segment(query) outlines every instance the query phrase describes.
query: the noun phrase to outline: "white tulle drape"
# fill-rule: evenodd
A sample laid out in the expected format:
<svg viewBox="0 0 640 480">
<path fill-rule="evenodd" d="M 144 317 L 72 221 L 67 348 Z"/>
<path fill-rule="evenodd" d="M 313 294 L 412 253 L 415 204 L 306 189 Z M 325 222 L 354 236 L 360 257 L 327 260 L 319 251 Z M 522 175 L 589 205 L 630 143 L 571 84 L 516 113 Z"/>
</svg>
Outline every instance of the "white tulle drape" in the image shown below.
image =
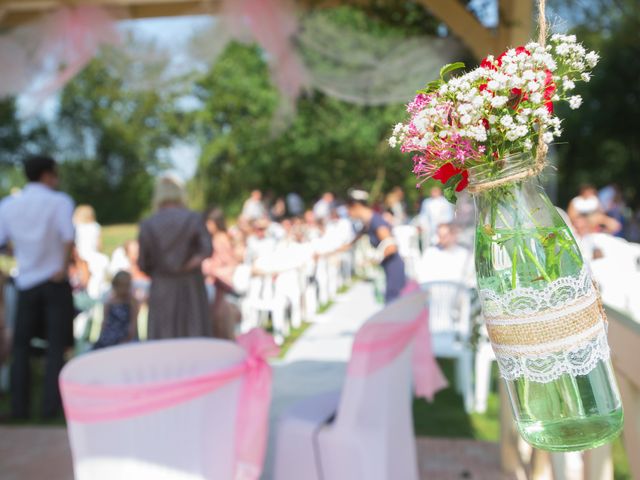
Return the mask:
<svg viewBox="0 0 640 480">
<path fill-rule="evenodd" d="M 381 35 L 347 29 L 335 23 L 321 10 L 298 15 L 291 0 L 223 0 L 220 13 L 210 27 L 195 32 L 186 50 L 181 53 L 181 63 L 157 75 L 124 83 L 135 88 L 155 88 L 188 78 L 184 74 L 195 66 L 209 68 L 228 41 L 235 40 L 258 43 L 264 51 L 274 83 L 280 91 L 282 100 L 281 111 L 291 111 L 299 92 L 310 87 L 348 102 L 370 105 L 407 102 L 424 82 L 437 76 L 439 66 L 461 55 L 463 49 L 458 41 L 450 37 L 405 37 L 401 35 Z M 4 66 L 0 83 L 0 96 L 26 94 L 40 100 L 59 90 L 80 71 L 105 45 L 127 47 L 114 14 L 94 6 L 79 6 L 75 8 L 63 8 L 32 23 L 0 35 L 0 65 Z M 157 57 L 128 50 L 128 55 L 138 63 L 157 62 Z"/>
</svg>

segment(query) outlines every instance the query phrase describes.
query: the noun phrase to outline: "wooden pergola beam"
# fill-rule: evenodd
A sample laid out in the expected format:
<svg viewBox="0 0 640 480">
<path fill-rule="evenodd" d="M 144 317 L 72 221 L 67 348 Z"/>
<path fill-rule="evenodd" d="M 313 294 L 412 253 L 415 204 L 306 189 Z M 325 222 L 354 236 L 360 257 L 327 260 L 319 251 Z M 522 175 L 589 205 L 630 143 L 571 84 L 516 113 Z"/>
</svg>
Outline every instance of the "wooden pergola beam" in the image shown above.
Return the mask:
<svg viewBox="0 0 640 480">
<path fill-rule="evenodd" d="M 479 59 L 496 50 L 497 43 L 496 36 L 493 32 L 485 27 L 457 0 L 419 0 L 419 2 L 429 9 L 432 14 L 448 26 L 455 35 L 467 46 L 477 59 Z"/>
<path fill-rule="evenodd" d="M 36 19 L 40 15 L 50 13 L 64 6 L 71 6 L 80 4 L 97 6 L 109 9 L 118 17 L 135 19 L 157 17 L 166 17 L 190 15 L 211 14 L 218 12 L 221 4 L 220 0 L 77 0 L 73 1 L 55 0 L 0 0 L 0 28 L 12 28 Z"/>
<path fill-rule="evenodd" d="M 499 0 L 499 21 L 497 29 L 490 29 L 482 25 L 478 19 L 457 0 L 419 0 L 419 2 L 429 9 L 431 13 L 447 25 L 456 36 L 465 44 L 478 60 L 489 54 L 496 54 L 512 46 L 523 44 L 530 38 L 532 28 L 533 0 Z"/>
</svg>

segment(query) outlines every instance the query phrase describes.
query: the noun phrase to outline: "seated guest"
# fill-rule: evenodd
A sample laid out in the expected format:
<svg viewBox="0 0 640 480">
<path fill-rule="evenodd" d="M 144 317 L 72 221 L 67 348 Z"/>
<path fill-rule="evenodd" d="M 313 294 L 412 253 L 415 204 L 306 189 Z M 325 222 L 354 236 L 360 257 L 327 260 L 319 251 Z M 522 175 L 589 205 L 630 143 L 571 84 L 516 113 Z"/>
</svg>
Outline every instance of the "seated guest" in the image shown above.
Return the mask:
<svg viewBox="0 0 640 480">
<path fill-rule="evenodd" d="M 112 280 L 112 288 L 110 296 L 104 307 L 104 313 L 101 333 L 99 338 L 94 347 L 95 349 L 113 346 L 136 339 L 136 325 L 138 310 L 138 306 L 136 301 L 133 296 L 132 277 L 128 272 L 121 271 L 116 274 Z"/>
<path fill-rule="evenodd" d="M 602 207 L 599 200 L 596 189 L 592 185 L 586 184 L 580 187 L 578 196 L 574 197 L 570 202 L 567 211 L 568 215 L 572 222 L 575 222 L 577 217 L 581 215 L 588 216 L 599 212 L 602 213 Z"/>
<path fill-rule="evenodd" d="M 232 241 L 227 229 L 223 211 L 218 208 L 212 208 L 206 216 L 206 226 L 212 238 L 213 254 L 203 261 L 202 267 L 205 279 L 212 292 L 211 310 L 213 323 L 213 336 L 220 338 L 234 339 L 235 325 L 240 321 L 239 312 L 235 305 L 231 305 L 226 296 L 233 291 L 233 278 L 235 270 L 239 263 L 235 255 Z"/>
<path fill-rule="evenodd" d="M 473 256 L 471 251 L 459 245 L 457 241 L 457 233 L 455 228 L 451 224 L 445 223 L 438 226 L 436 231 L 437 237 L 437 244 L 426 249 L 422 256 L 417 269 L 417 278 L 420 283 L 431 281 L 451 281 L 460 282 L 469 285 L 473 285 L 474 281 Z"/>
</svg>

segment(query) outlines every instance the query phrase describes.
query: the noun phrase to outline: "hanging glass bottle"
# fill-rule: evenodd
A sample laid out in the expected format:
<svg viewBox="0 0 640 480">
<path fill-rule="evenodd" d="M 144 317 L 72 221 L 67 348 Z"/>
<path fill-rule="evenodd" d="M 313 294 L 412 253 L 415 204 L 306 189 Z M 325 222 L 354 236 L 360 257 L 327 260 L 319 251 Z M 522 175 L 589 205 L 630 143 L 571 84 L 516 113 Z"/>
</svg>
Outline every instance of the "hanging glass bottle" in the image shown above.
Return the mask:
<svg viewBox="0 0 640 480">
<path fill-rule="evenodd" d="M 475 258 L 478 288 L 488 333 L 494 349 L 502 377 L 506 383 L 518 429 L 525 440 L 535 447 L 555 451 L 574 451 L 596 447 L 618 436 L 623 424 L 622 407 L 611 363 L 606 334 L 606 320 L 599 296 L 571 232 L 540 186 L 536 177 L 530 174 L 534 160 L 530 154 L 519 154 L 494 163 L 471 168 L 469 172 L 470 190 L 474 195 L 476 210 Z"/>
</svg>

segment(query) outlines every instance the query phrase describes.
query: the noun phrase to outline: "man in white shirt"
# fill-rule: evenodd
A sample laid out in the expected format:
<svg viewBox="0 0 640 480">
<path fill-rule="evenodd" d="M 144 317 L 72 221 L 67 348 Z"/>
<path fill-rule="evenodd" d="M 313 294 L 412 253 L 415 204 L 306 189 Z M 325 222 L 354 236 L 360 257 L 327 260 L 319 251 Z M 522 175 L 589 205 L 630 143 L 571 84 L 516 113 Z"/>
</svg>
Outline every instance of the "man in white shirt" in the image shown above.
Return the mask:
<svg viewBox="0 0 640 480">
<path fill-rule="evenodd" d="M 450 281 L 459 282 L 471 286 L 475 283 L 473 259 L 472 252 L 457 244 L 457 234 L 454 227 L 450 224 L 442 224 L 437 227 L 437 245 L 427 248 L 423 254 L 417 269 L 417 280 L 421 283 L 432 281 Z"/>
<path fill-rule="evenodd" d="M 55 190 L 58 185 L 56 163 L 51 157 L 40 156 L 27 159 L 24 166 L 28 183 L 20 194 L 6 198 L 0 204 L 0 246 L 10 244 L 17 262 L 18 272 L 16 283 L 19 292 L 16 324 L 15 328 L 11 374 L 12 417 L 24 419 L 29 416 L 30 358 L 30 345 L 32 338 L 46 331 L 47 349 L 42 414 L 45 419 L 59 415 L 61 405 L 58 387 L 58 376 L 64 362 L 64 351 L 72 342 L 73 299 L 67 275 L 74 239 L 72 219 L 74 205 L 70 197 Z"/>
</svg>

